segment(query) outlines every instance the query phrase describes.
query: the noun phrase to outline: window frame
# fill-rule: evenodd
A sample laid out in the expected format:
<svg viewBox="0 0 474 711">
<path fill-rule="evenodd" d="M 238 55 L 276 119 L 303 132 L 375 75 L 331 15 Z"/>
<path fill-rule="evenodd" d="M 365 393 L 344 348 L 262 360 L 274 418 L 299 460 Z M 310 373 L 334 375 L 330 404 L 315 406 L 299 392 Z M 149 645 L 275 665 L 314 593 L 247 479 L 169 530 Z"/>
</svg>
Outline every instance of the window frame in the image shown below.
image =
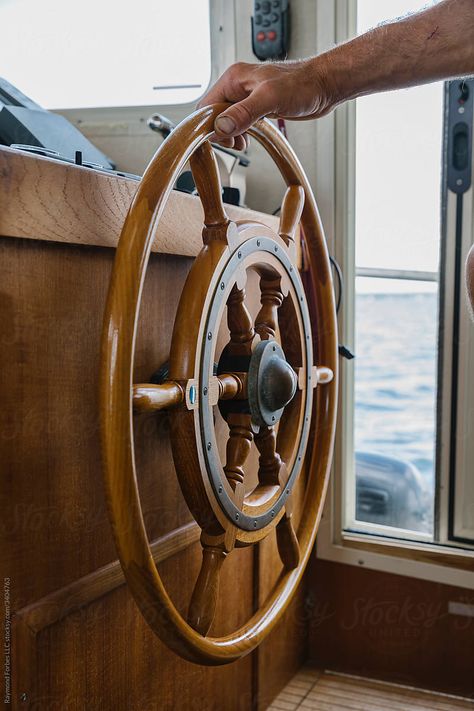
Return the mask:
<svg viewBox="0 0 474 711">
<path fill-rule="evenodd" d="M 442 404 L 439 410 L 438 435 L 441 439 L 438 454 L 437 507 L 439 518 L 435 525 L 435 535 L 439 536 L 441 543 L 428 542 L 424 540 L 410 540 L 405 531 L 403 539 L 393 537 L 394 530 L 387 526 L 384 535 L 366 529 L 366 533 L 345 531 L 343 527 L 344 520 L 348 520 L 347 509 L 355 499 L 355 476 L 349 478 L 345 475 L 353 465 L 354 440 L 352 420 L 354 412 L 354 361 L 341 360 L 338 419 L 332 475 L 317 541 L 317 558 L 473 589 L 474 585 L 474 549 L 449 540 L 447 523 L 449 506 L 446 482 L 446 438 L 449 434 L 447 406 L 451 399 L 446 377 L 442 378 Z M 339 315 L 339 340 L 351 349 L 354 345 L 355 291 L 355 102 L 350 102 L 338 108 L 334 114 L 318 122 L 318 147 L 322 146 L 318 160 L 317 177 L 319 188 L 324 195 L 322 214 L 327 233 L 332 236 L 328 243 L 343 271 L 345 300 Z M 327 33 L 322 44 L 330 46 L 356 34 L 357 0 L 336 0 L 332 5 L 332 22 L 327 10 L 318 1 L 318 11 Z M 445 336 L 442 346 L 440 373 L 444 374 L 453 364 L 449 340 L 452 336 L 452 319 L 448 315 L 452 312 L 453 296 L 447 289 L 443 303 L 443 332 Z M 446 220 L 452 219 L 448 197 Z M 446 275 L 448 280 L 450 265 L 446 264 Z M 351 482 L 354 490 L 351 494 L 347 489 Z M 332 202 L 332 210 L 326 208 Z"/>
</svg>

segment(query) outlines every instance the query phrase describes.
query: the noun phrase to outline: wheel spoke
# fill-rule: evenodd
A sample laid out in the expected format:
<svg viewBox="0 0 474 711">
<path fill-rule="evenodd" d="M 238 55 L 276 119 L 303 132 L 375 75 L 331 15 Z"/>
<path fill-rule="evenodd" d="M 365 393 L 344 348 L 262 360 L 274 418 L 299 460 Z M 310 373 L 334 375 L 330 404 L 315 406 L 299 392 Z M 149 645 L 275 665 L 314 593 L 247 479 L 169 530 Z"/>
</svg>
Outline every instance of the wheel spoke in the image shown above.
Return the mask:
<svg viewBox="0 0 474 711">
<path fill-rule="evenodd" d="M 309 387 L 316 388 L 319 384 L 323 385 L 327 385 L 333 380 L 334 374 L 332 369 L 325 366 L 312 366 L 310 376 Z M 298 388 L 302 390 L 306 388 L 306 372 L 305 368 L 300 367 L 296 369 L 298 382 Z"/>
<path fill-rule="evenodd" d="M 194 629 L 202 635 L 206 636 L 210 628 L 214 618 L 217 604 L 219 584 L 220 570 L 227 554 L 222 548 L 203 544 L 203 558 L 201 567 L 192 595 L 188 615 L 188 622 Z"/>
<path fill-rule="evenodd" d="M 226 353 L 231 356 L 242 355 L 250 355 L 251 351 L 252 343 L 255 333 L 251 317 L 249 312 L 245 304 L 245 288 L 240 288 L 235 284 L 229 296 L 227 303 L 227 321 L 230 334 L 230 340 L 226 348 Z"/>
<path fill-rule="evenodd" d="M 293 243 L 296 229 L 300 221 L 304 205 L 305 196 L 303 187 L 299 185 L 290 185 L 287 189 L 282 203 L 279 230 L 279 234 L 287 244 Z"/>
<path fill-rule="evenodd" d="M 283 302 L 283 294 L 281 288 L 281 277 L 273 278 L 269 278 L 264 275 L 260 278 L 261 300 L 262 306 L 255 320 L 255 330 L 263 341 L 275 337 L 278 326 L 278 310 Z"/>
<path fill-rule="evenodd" d="M 218 167 L 214 152 L 209 142 L 205 141 L 195 152 L 190 159 L 190 165 L 194 180 L 204 211 L 204 222 L 203 240 L 206 244 L 210 239 L 225 239 L 229 222 L 222 200 L 222 191 Z"/>
<path fill-rule="evenodd" d="M 217 377 L 219 391 L 218 396 L 220 400 L 228 400 L 236 398 L 244 393 L 246 389 L 246 373 L 242 373 L 238 375 L 234 374 L 222 374 Z"/>
<path fill-rule="evenodd" d="M 262 426 L 259 431 L 255 436 L 255 443 L 260 454 L 259 461 L 259 467 L 258 476 L 260 484 L 276 485 L 280 485 L 280 474 L 283 463 L 280 456 L 276 450 L 276 432 L 274 427 L 266 427 Z"/>
<path fill-rule="evenodd" d="M 290 570 L 298 566 L 300 559 L 300 552 L 299 545 L 295 530 L 292 521 L 292 503 L 290 497 L 286 502 L 284 515 L 280 520 L 276 527 L 277 543 L 279 554 L 285 569 Z"/>
<path fill-rule="evenodd" d="M 243 413 L 229 413 L 227 417 L 227 423 L 229 427 L 229 436 L 226 449 L 226 463 L 224 467 L 224 472 L 226 477 L 234 492 L 243 485 L 244 479 L 244 466 L 250 451 L 253 438 L 253 431 L 251 425 L 251 415 Z"/>
<path fill-rule="evenodd" d="M 180 404 L 184 401 L 184 390 L 178 383 L 170 381 L 160 384 L 135 384 L 133 387 L 132 397 L 133 401 L 133 408 L 135 412 L 146 412 L 157 411 L 170 408 Z"/>
</svg>

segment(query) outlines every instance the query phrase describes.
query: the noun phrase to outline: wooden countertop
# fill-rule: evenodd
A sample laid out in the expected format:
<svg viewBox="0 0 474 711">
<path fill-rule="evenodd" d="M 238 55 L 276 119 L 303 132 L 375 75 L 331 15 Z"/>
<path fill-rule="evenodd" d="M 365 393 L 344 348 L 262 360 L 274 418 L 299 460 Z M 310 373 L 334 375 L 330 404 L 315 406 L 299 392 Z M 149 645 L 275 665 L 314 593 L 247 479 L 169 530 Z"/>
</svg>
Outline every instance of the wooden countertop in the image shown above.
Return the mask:
<svg viewBox="0 0 474 711">
<path fill-rule="evenodd" d="M 80 166 L 69 164 L 15 149 L 0 146 L 0 236 L 13 237 L 107 247 L 116 247 L 126 214 L 139 182 L 135 180 Z M 153 251 L 163 253 L 195 256 L 202 245 L 201 235 L 203 214 L 199 198 L 173 190 L 159 225 Z M 277 230 L 279 218 L 244 208 L 226 205 L 229 217 L 234 220 L 257 220 Z"/>
</svg>

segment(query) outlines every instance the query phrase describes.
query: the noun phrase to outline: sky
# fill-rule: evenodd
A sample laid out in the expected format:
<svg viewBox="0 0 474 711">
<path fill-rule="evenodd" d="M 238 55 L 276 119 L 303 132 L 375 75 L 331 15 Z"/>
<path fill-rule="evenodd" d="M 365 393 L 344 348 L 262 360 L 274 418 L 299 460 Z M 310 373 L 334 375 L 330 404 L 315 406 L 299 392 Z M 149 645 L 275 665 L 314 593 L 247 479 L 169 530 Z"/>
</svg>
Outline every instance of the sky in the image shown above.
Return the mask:
<svg viewBox="0 0 474 711">
<path fill-rule="evenodd" d="M 429 271 L 437 271 L 439 259 L 443 84 L 439 82 L 421 87 L 360 98 L 356 104 L 356 266 Z M 358 0 L 358 33 L 362 32 L 388 19 L 396 18 L 425 7 L 427 3 L 414 0 Z M 434 284 L 368 279 L 358 279 L 357 291 L 434 291 Z"/>
</svg>

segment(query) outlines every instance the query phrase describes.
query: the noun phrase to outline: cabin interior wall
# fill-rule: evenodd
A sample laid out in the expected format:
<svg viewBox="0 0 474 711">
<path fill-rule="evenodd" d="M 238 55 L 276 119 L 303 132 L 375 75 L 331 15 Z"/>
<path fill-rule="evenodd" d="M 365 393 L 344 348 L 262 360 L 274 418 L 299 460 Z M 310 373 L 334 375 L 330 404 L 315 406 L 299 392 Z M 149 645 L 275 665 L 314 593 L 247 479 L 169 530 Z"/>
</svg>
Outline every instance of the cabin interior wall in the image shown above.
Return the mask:
<svg viewBox="0 0 474 711">
<path fill-rule="evenodd" d="M 472 591 L 432 582 L 313 558 L 308 575 L 308 599 L 309 657 L 316 666 L 326 669 L 474 698 L 474 617 L 452 613 L 468 610 L 474 601 Z M 455 608 L 449 603 L 458 603 Z"/>
</svg>

